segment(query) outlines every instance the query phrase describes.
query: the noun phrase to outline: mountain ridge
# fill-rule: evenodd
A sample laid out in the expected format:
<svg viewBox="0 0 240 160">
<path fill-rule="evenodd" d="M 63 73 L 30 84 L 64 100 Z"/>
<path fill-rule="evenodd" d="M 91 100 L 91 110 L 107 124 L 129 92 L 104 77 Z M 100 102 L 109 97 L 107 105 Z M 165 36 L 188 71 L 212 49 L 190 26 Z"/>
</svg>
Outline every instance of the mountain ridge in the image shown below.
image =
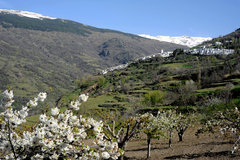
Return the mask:
<svg viewBox="0 0 240 160">
<path fill-rule="evenodd" d="M 3 12 L 3 13 L 12 14 L 16 14 L 20 16 L 23 16 L 31 18 L 41 19 L 45 18 L 50 19 L 56 19 L 58 18 L 47 16 L 45 16 L 41 14 L 32 12 L 17 10 L 0 9 L 0 13 Z"/>
<path fill-rule="evenodd" d="M 189 47 L 193 47 L 200 44 L 205 41 L 209 40 L 213 40 L 212 39 L 211 37 L 190 37 L 185 35 L 185 36 L 178 37 L 162 36 L 160 35 L 155 37 L 150 35 L 145 34 L 141 34 L 137 36 L 140 36 L 146 38 L 162 41 L 167 42 L 183 45 L 185 45 Z M 42 14 L 25 11 L 14 10 L 0 9 L 0 13 L 9 14 L 14 14 L 23 17 L 33 18 L 42 20 L 45 19 L 56 20 L 64 22 L 71 22 L 71 21 L 64 19 L 46 16 L 42 15 Z M 101 29 L 100 32 L 120 32 L 118 31 L 111 30 L 105 29 Z M 84 29 L 84 33 L 80 32 L 81 33 L 76 32 L 85 36 L 87 35 L 85 34 L 92 34 Z M 89 26 L 85 24 L 80 24 L 82 25 L 81 28 L 85 26 L 85 27 L 89 27 L 92 29 L 89 30 L 96 30 L 96 27 L 92 28 Z M 128 35 L 134 36 L 134 34 L 130 34 Z"/>
<path fill-rule="evenodd" d="M 105 29 L 95 27 L 77 22 L 70 20 L 65 19 L 46 16 L 44 16 L 38 13 L 35 13 L 26 11 L 12 10 L 0 9 L 0 19 L 1 25 L 6 28 L 13 27 L 23 28 L 28 29 L 36 30 L 49 31 L 56 31 L 69 32 L 81 35 L 88 36 L 93 31 L 105 33 L 107 32 L 118 33 L 122 34 L 127 35 L 133 38 L 140 37 L 137 35 L 123 32 L 115 30 Z M 42 26 L 42 22 L 43 23 L 48 26 L 46 27 Z M 30 25 L 23 25 L 23 23 L 27 23 Z M 19 18 L 19 17 L 21 17 L 21 22 Z"/>
<path fill-rule="evenodd" d="M 138 35 L 146 38 L 147 38 L 156 40 L 161 41 L 167 42 L 174 43 L 182 45 L 185 45 L 189 47 L 193 47 L 198 45 L 204 42 L 205 41 L 212 40 L 212 38 L 210 37 L 191 37 L 186 35 L 178 37 L 165 36 L 161 36 L 161 35 L 155 37 L 150 35 L 144 34 L 142 34 Z"/>
</svg>

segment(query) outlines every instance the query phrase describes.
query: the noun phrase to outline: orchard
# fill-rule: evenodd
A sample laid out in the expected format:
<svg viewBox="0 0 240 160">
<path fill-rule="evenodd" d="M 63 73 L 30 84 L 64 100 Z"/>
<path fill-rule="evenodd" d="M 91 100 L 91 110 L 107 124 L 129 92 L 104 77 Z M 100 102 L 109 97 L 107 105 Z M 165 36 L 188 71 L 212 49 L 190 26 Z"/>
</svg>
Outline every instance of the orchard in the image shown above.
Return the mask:
<svg viewBox="0 0 240 160">
<path fill-rule="evenodd" d="M 85 159 L 122 159 L 128 143 L 133 137 L 136 138 L 140 134 L 144 134 L 147 138 L 147 157 L 151 157 L 151 140 L 164 138 L 169 140 L 169 147 L 171 147 L 173 133 L 177 134 L 180 142 L 182 141 L 186 130 L 199 124 L 198 113 L 192 113 L 182 114 L 176 110 L 172 110 L 160 111 L 155 115 L 147 112 L 143 114 L 139 114 L 135 116 L 122 119 L 116 116 L 117 111 L 111 117 L 109 112 L 105 116 L 102 112 L 98 115 L 102 115 L 102 120 L 97 120 L 91 117 L 81 115 L 77 116 L 72 112 L 79 109 L 81 104 L 87 101 L 89 95 L 81 94 L 76 101 L 70 101 L 69 108 L 64 111 L 60 111 L 59 106 L 51 108 L 50 113 L 45 112 L 39 116 L 39 122 L 29 130 L 23 131 L 19 131 L 19 127 L 26 122 L 26 118 L 31 108 L 36 107 L 47 98 L 48 92 L 40 92 L 34 99 L 29 101 L 21 110 L 13 110 L 12 103 L 14 103 L 14 96 L 13 92 L 10 88 L 2 93 L 2 99 L 0 107 L 4 109 L 0 116 L 0 155 L 6 159 L 14 159 L 18 160 L 27 159 Z M 240 114 L 237 107 L 234 109 L 216 113 L 211 117 L 197 130 L 196 135 L 206 132 L 214 132 L 214 128 L 218 129 L 221 135 L 228 133 L 236 135 L 240 133 Z M 239 149 L 240 137 L 234 143 L 231 148 L 233 153 Z M 91 132 L 91 145 L 86 143 L 86 139 L 89 135 L 87 134 Z"/>
</svg>

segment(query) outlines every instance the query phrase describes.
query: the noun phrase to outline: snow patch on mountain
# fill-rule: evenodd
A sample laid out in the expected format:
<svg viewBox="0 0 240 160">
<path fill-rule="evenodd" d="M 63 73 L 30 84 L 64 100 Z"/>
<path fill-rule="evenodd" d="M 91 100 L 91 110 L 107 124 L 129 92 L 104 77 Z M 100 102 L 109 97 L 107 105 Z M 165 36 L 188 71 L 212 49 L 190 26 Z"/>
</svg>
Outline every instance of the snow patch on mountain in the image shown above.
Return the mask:
<svg viewBox="0 0 240 160">
<path fill-rule="evenodd" d="M 54 20 L 52 19 L 58 19 L 56 18 L 42 15 L 38 13 L 35 13 L 26 11 L 12 10 L 4 9 L 0 9 L 0 13 L 11 14 L 16 14 L 22 17 L 27 17 L 32 18 L 39 19 L 43 20 L 45 18 Z"/>
<path fill-rule="evenodd" d="M 190 37 L 186 35 L 184 36 L 178 37 L 162 36 L 160 35 L 155 37 L 150 35 L 142 34 L 141 34 L 138 36 L 144 37 L 150 39 L 161 41 L 173 43 L 183 45 L 185 45 L 189 47 L 193 47 L 198 45 L 205 41 L 212 40 L 212 38 L 210 37 Z"/>
</svg>

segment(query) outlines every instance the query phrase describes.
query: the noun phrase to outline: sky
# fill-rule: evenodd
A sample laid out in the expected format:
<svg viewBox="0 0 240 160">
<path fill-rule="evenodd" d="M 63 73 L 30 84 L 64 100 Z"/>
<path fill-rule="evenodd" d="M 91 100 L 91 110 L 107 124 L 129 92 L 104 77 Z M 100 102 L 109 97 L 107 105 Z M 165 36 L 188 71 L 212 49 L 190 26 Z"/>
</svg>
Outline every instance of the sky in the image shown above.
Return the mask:
<svg viewBox="0 0 240 160">
<path fill-rule="evenodd" d="M 0 9 L 8 9 L 35 12 L 47 16 L 71 20 L 88 25 L 101 28 L 111 29 L 134 34 L 147 34 L 152 36 L 156 36 L 160 35 L 165 36 L 171 36 L 173 37 L 187 35 L 193 37 L 210 37 L 214 38 L 219 36 L 223 36 L 232 32 L 239 28 L 240 28 L 240 13 L 239 9 L 240 5 L 240 0 L 0 0 Z"/>
</svg>

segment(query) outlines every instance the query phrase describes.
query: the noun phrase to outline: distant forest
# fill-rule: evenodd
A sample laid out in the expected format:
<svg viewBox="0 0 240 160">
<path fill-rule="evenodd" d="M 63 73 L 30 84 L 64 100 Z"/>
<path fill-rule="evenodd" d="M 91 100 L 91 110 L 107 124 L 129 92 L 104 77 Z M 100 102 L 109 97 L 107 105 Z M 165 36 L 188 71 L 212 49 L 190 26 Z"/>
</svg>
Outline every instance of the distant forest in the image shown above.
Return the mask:
<svg viewBox="0 0 240 160">
<path fill-rule="evenodd" d="M 140 37 L 139 36 L 132 34 L 125 33 L 118 31 L 107 29 L 102 29 L 86 25 L 76 22 L 68 20 L 58 19 L 53 19 L 55 20 L 44 18 L 46 19 L 40 20 L 42 19 L 37 19 L 25 17 L 21 17 L 18 15 L 12 14 L 0 13 L 0 23 L 4 28 L 8 28 L 12 27 L 28 29 L 34 30 L 47 31 L 53 31 L 68 32 L 84 36 L 87 36 L 92 33 L 91 31 L 99 32 L 103 33 L 108 32 L 123 34 L 129 36 L 134 39 L 138 39 Z"/>
<path fill-rule="evenodd" d="M 85 36 L 88 34 L 91 34 L 91 32 L 87 31 L 82 24 L 73 22 L 74 21 L 67 21 L 60 19 L 53 19 L 55 20 L 47 19 L 43 19 L 43 20 L 25 17 L 21 17 L 17 15 L 11 14 L 0 14 L 0 22 L 3 27 L 8 28 L 12 27 L 29 29 L 33 30 L 48 31 L 54 31 L 69 32 L 74 33 Z"/>
</svg>

